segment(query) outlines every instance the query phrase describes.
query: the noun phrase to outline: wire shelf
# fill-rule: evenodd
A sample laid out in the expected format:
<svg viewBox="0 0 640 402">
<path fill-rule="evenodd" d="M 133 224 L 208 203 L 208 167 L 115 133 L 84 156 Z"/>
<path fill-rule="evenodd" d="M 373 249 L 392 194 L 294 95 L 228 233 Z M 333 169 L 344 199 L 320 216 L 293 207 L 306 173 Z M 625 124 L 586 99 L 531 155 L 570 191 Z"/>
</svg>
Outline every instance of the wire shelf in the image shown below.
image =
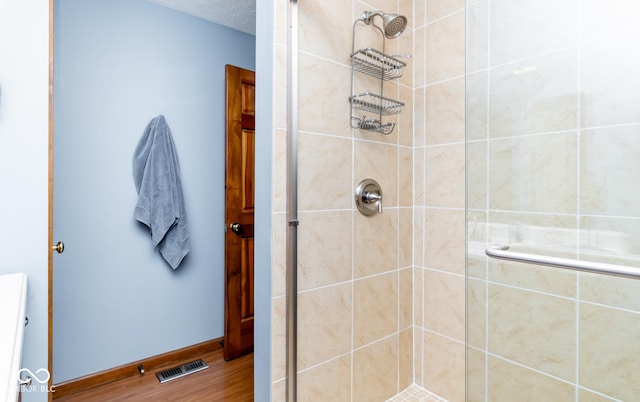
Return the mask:
<svg viewBox="0 0 640 402">
<path fill-rule="evenodd" d="M 352 127 L 357 129 L 361 129 L 369 131 L 381 133 L 387 135 L 391 133 L 395 127 L 395 123 L 387 122 L 389 123 L 383 123 L 377 119 L 369 119 L 365 116 L 361 117 L 363 118 L 352 117 Z"/>
<path fill-rule="evenodd" d="M 404 67 L 407 65 L 403 62 L 372 48 L 367 48 L 353 52 L 351 56 L 353 68 L 357 71 L 385 80 L 397 79 L 402 76 Z"/>
<path fill-rule="evenodd" d="M 404 106 L 404 103 L 372 93 L 367 92 L 362 94 L 352 96 L 348 99 L 354 109 L 362 110 L 377 114 L 386 116 L 396 114 L 398 114 Z"/>
</svg>

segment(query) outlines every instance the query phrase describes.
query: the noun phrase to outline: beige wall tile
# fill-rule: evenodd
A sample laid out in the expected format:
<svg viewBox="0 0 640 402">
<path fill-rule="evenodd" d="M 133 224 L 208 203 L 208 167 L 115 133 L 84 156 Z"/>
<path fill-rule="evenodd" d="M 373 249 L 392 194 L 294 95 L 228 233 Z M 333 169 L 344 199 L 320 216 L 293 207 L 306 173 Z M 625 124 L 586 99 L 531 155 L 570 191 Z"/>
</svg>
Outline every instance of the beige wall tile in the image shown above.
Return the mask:
<svg viewBox="0 0 640 402">
<path fill-rule="evenodd" d="M 287 179 L 286 149 L 287 145 L 286 130 L 275 130 L 275 135 L 273 149 L 273 163 L 272 167 L 273 171 L 272 194 L 273 192 L 272 207 L 273 212 L 286 212 L 286 177 Z"/>
<path fill-rule="evenodd" d="M 395 395 L 398 391 L 397 387 L 398 377 L 398 334 L 357 350 L 353 354 L 353 401 L 383 401 Z"/>
<path fill-rule="evenodd" d="M 413 150 L 409 148 L 398 148 L 399 158 L 399 205 L 405 207 L 413 207 Z"/>
<path fill-rule="evenodd" d="M 478 0 L 467 3 L 466 11 L 467 15 L 466 57 L 467 73 L 475 72 L 487 68 L 488 64 L 489 46 L 489 19 L 488 15 L 489 5 L 489 0 Z"/>
<path fill-rule="evenodd" d="M 398 1 L 399 9 L 399 13 L 402 15 L 406 16 L 408 21 L 408 26 L 412 27 L 414 26 L 413 9 L 413 5 L 414 1 L 412 0 L 400 0 Z"/>
<path fill-rule="evenodd" d="M 424 387 L 424 368 L 424 353 L 423 355 L 424 343 L 423 336 L 424 330 L 414 325 L 413 331 L 414 339 L 414 381 L 418 386 Z"/>
<path fill-rule="evenodd" d="M 272 384 L 272 396 L 271 401 L 276 402 L 286 402 L 286 391 L 287 393 L 286 384 L 286 380 L 284 379 L 280 379 L 282 380 L 277 381 Z"/>
<path fill-rule="evenodd" d="M 349 115 L 349 105 L 345 100 L 349 95 L 349 87 L 351 68 L 346 65 L 338 64 L 300 52 L 299 59 L 299 104 L 308 106 L 299 108 L 299 130 L 342 136 L 351 136 L 351 131 Z"/>
<path fill-rule="evenodd" d="M 427 53 L 427 49 L 425 45 L 427 42 L 427 27 L 419 26 L 414 31 L 414 48 L 415 53 L 412 58 L 413 68 L 413 80 L 414 88 L 420 88 L 426 84 L 427 58 L 426 60 Z"/>
<path fill-rule="evenodd" d="M 286 101 L 287 97 L 287 75 L 286 71 L 287 55 L 287 51 L 286 46 L 280 45 L 275 46 L 274 69 L 274 74 L 275 78 L 274 83 L 274 90 L 273 101 L 275 106 L 274 109 L 273 123 L 275 128 L 283 130 L 286 130 L 288 124 L 287 113 L 287 105 Z"/>
<path fill-rule="evenodd" d="M 572 401 L 575 399 L 575 390 L 574 386 L 556 379 L 494 357 L 489 356 L 488 370 L 487 401 Z"/>
<path fill-rule="evenodd" d="M 389 273 L 366 278 L 355 281 L 353 285 L 353 344 L 356 349 L 398 331 L 398 272 Z"/>
<path fill-rule="evenodd" d="M 470 141 L 485 139 L 487 138 L 488 111 L 488 89 L 489 85 L 488 78 L 488 74 L 485 70 L 477 73 L 467 75 L 465 84 L 466 96 L 466 112 L 465 116 L 466 132 L 466 139 Z"/>
<path fill-rule="evenodd" d="M 356 211 L 354 218 L 354 241 L 354 277 L 357 278 L 397 269 L 398 267 L 398 209 L 385 209 L 382 214 L 377 214 L 370 216 L 365 216 Z"/>
<path fill-rule="evenodd" d="M 621 400 L 635 400 L 640 393 L 640 346 L 637 341 L 637 334 L 640 327 L 640 315 L 622 310 L 617 310 L 581 302 L 580 307 L 579 360 L 580 362 L 579 373 L 580 384 L 588 388 Z"/>
<path fill-rule="evenodd" d="M 467 205 L 469 209 L 487 209 L 487 180 L 488 174 L 487 151 L 487 141 L 466 142 L 466 157 L 470 167 L 464 174 L 468 175 L 466 189 Z"/>
<path fill-rule="evenodd" d="M 640 256 L 640 226 L 637 222 L 637 217 L 629 218 L 625 217 L 603 216 L 582 216 L 580 219 L 580 247 L 586 259 L 617 264 L 633 266 L 639 266 L 638 259 Z"/>
<path fill-rule="evenodd" d="M 352 328 L 352 323 L 350 318 L 352 313 L 352 285 L 347 283 L 304 292 L 298 294 L 298 366 L 301 370 L 348 352 L 351 347 L 350 335 Z"/>
<path fill-rule="evenodd" d="M 485 253 L 485 249 L 489 243 L 488 239 L 487 222 L 487 213 L 482 211 L 469 211 L 467 214 L 467 262 L 466 273 L 471 278 L 487 279 L 488 259 Z"/>
<path fill-rule="evenodd" d="M 590 392 L 584 389 L 579 389 L 578 393 L 579 393 L 578 401 L 583 402 L 612 402 L 616 400 L 612 398 L 608 398 L 601 395 Z"/>
<path fill-rule="evenodd" d="M 338 0 L 329 2 L 301 2 L 298 7 L 299 23 L 299 49 L 343 64 L 351 52 L 351 41 L 352 33 L 350 28 L 353 23 L 351 16 L 353 7 L 352 0 Z"/>
<path fill-rule="evenodd" d="M 283 296 L 286 294 L 286 238 L 287 222 L 285 213 L 272 214 L 272 237 L 273 241 L 272 248 L 272 294 L 274 297 Z"/>
<path fill-rule="evenodd" d="M 488 297 L 488 344 L 489 352 L 569 381 L 575 380 L 575 367 L 576 303 L 572 300 L 496 285 L 489 284 Z"/>
<path fill-rule="evenodd" d="M 413 297 L 414 325 L 418 327 L 424 327 L 424 269 L 421 267 L 414 267 L 414 275 L 413 279 L 414 283 L 413 290 L 414 290 Z"/>
<path fill-rule="evenodd" d="M 425 201 L 426 205 L 430 207 L 465 208 L 465 143 L 456 144 L 427 147 L 426 152 L 426 173 L 425 184 L 426 188 Z"/>
<path fill-rule="evenodd" d="M 622 308 L 640 312 L 640 281 L 632 279 L 595 274 L 580 273 L 580 296 L 581 300 L 588 301 L 614 307 Z"/>
<path fill-rule="evenodd" d="M 425 264 L 427 267 L 459 274 L 464 274 L 465 270 L 465 214 L 464 209 L 459 210 L 437 209 L 426 208 L 425 213 Z"/>
<path fill-rule="evenodd" d="M 351 209 L 353 195 L 351 166 L 352 156 L 352 140 L 313 134 L 300 133 L 298 139 L 298 172 L 299 178 L 298 182 L 299 210 L 328 209 Z"/>
<path fill-rule="evenodd" d="M 274 298 L 272 304 L 272 332 L 271 359 L 272 381 L 277 381 L 286 377 L 286 372 L 286 297 L 283 296 Z"/>
<path fill-rule="evenodd" d="M 412 147 L 413 145 L 414 128 L 413 103 L 413 89 L 409 87 L 401 86 L 399 88 L 399 101 L 406 103 L 401 112 L 398 119 L 399 123 L 396 129 L 398 132 L 398 144 L 403 146 Z"/>
<path fill-rule="evenodd" d="M 303 212 L 299 214 L 298 241 L 298 286 L 300 290 L 304 290 L 316 287 L 329 285 L 344 281 L 350 280 L 352 276 L 352 243 L 353 211 L 324 211 L 322 212 Z"/>
<path fill-rule="evenodd" d="M 455 77 L 458 77 L 464 74 L 465 64 L 465 44 L 464 40 L 465 12 L 458 12 L 447 17 L 436 21 L 427 25 L 426 36 L 426 83 L 430 84 Z M 417 39 L 415 44 L 418 45 Z"/>
<path fill-rule="evenodd" d="M 531 59 L 495 68 L 490 73 L 489 104 L 490 133 L 491 137 L 550 132 L 577 129 L 578 86 L 577 52 L 574 48 L 541 56 Z"/>
<path fill-rule="evenodd" d="M 492 64 L 495 65 L 536 55 L 571 46 L 575 46 L 577 42 L 577 32 L 578 14 L 577 5 L 574 1 L 560 2 L 553 0 L 521 1 L 498 0 L 491 2 L 490 16 L 491 20 L 491 56 Z"/>
<path fill-rule="evenodd" d="M 430 22 L 436 19 L 441 18 L 446 15 L 460 10 L 464 8 L 465 4 L 464 0 L 427 0 L 426 5 L 427 21 Z"/>
<path fill-rule="evenodd" d="M 309 401 L 307 402 L 328 401 L 337 402 L 342 401 L 347 402 L 351 402 L 351 355 L 347 354 L 305 371 L 298 374 L 298 400 L 302 402 Z"/>
<path fill-rule="evenodd" d="M 383 207 L 392 207 L 398 205 L 398 150 L 396 146 L 388 145 L 366 141 L 355 141 L 354 168 L 354 179 L 353 188 L 355 188 L 360 181 L 366 178 L 371 178 L 377 181 L 380 185 L 383 195 Z M 352 197 L 351 192 L 348 196 Z"/>
<path fill-rule="evenodd" d="M 403 75 L 398 80 L 401 85 L 410 90 L 413 90 L 414 68 L 414 62 L 415 58 L 414 51 L 414 29 L 411 27 L 407 27 L 400 37 L 396 39 L 398 46 L 397 59 L 405 63 L 406 64 L 403 70 Z M 402 102 L 410 98 L 401 97 Z M 409 55 L 409 57 L 404 57 L 404 55 Z"/>
<path fill-rule="evenodd" d="M 570 132 L 495 141 L 491 143 L 489 155 L 490 201 L 490 209 L 537 212 L 575 213 L 577 202 L 577 159 L 576 155 L 577 137 L 576 132 Z"/>
<path fill-rule="evenodd" d="M 465 395 L 465 347 L 463 343 L 459 343 L 426 331 L 424 333 L 424 387 L 451 402 L 460 402 L 464 401 Z"/>
<path fill-rule="evenodd" d="M 413 363 L 414 359 L 413 348 L 413 329 L 410 327 L 399 333 L 399 339 L 399 391 L 403 390 L 412 384 L 413 384 Z"/>
<path fill-rule="evenodd" d="M 466 368 L 467 376 L 467 392 L 466 401 L 471 402 L 486 402 L 485 396 L 486 386 L 486 354 L 475 349 L 467 348 L 467 370 Z"/>
<path fill-rule="evenodd" d="M 427 145 L 445 144 L 455 142 L 463 142 L 465 138 L 465 81 L 464 77 L 453 79 L 426 87 L 426 137 Z"/>
<path fill-rule="evenodd" d="M 425 172 L 426 152 L 425 148 L 416 148 L 414 151 L 414 203 L 415 206 L 425 206 Z"/>
<path fill-rule="evenodd" d="M 399 247 L 398 252 L 399 262 L 398 264 L 399 268 L 411 267 L 413 264 L 412 258 L 413 252 L 413 208 L 401 208 L 399 211 Z"/>
<path fill-rule="evenodd" d="M 640 160 L 640 139 L 638 135 L 639 125 L 585 131 L 581 133 L 580 149 L 580 201 L 581 213 L 593 215 L 640 216 L 640 194 L 633 186 L 629 186 L 629 178 L 635 176 L 638 171 L 637 161 Z"/>
<path fill-rule="evenodd" d="M 388 13 L 397 13 L 398 11 L 397 0 L 367 0 L 365 1 L 358 1 L 357 3 L 364 6 L 364 9 L 371 10 L 382 10 Z"/>
<path fill-rule="evenodd" d="M 581 59 L 581 100 L 581 119 L 583 127 L 592 127 L 640 122 L 640 113 L 632 104 L 640 84 L 640 80 L 635 73 L 640 67 L 640 57 L 628 51 L 629 46 L 633 46 L 628 37 L 619 40 L 594 43 L 582 47 Z M 621 79 L 612 79 L 612 77 L 625 77 Z"/>
<path fill-rule="evenodd" d="M 414 91 L 413 116 L 414 122 L 413 126 L 414 128 L 414 148 L 417 152 L 418 147 L 423 147 L 426 143 L 425 122 L 426 110 L 425 103 L 426 101 L 425 96 L 426 88 L 416 88 Z"/>
<path fill-rule="evenodd" d="M 426 24 L 426 0 L 413 0 L 414 14 L 414 21 L 412 26 L 417 28 L 422 26 Z"/>
<path fill-rule="evenodd" d="M 466 337 L 468 345 L 477 348 L 484 349 L 486 344 L 486 320 L 487 302 L 486 298 L 487 292 L 487 283 L 484 281 L 469 279 L 467 281 L 467 292 L 466 296 L 467 300 L 467 326 Z"/>
<path fill-rule="evenodd" d="M 413 324 L 413 268 L 409 267 L 399 271 L 399 330 L 404 330 L 411 327 Z"/>
<path fill-rule="evenodd" d="M 424 325 L 425 329 L 438 333 L 457 340 L 461 342 L 465 342 L 465 278 L 461 276 L 444 273 L 427 269 L 425 270 L 424 285 Z"/>
<path fill-rule="evenodd" d="M 425 213 L 424 208 L 414 208 L 414 214 L 413 229 L 414 233 L 413 237 L 414 245 L 414 266 L 424 267 L 425 263 L 424 252 L 425 247 L 424 234 L 425 230 L 424 225 L 425 227 L 424 217 Z"/>
<path fill-rule="evenodd" d="M 577 274 L 573 271 L 559 269 L 519 263 L 499 262 L 496 260 L 490 260 L 489 265 L 489 277 L 491 281 L 512 285 L 534 290 L 538 290 L 568 297 L 575 296 L 576 292 Z M 546 255 L 545 251 L 534 250 L 530 253 Z M 514 247 L 514 251 L 519 250 Z"/>
<path fill-rule="evenodd" d="M 581 24 L 581 39 L 586 42 L 590 42 L 596 40 L 605 40 L 614 42 L 624 40 L 632 40 L 640 35 L 640 28 L 637 23 L 640 13 L 640 4 L 635 2 L 630 3 L 625 0 L 610 0 L 605 4 L 595 0 L 584 0 L 581 4 L 580 10 Z M 612 42 L 611 45 L 616 46 Z"/>
<path fill-rule="evenodd" d="M 284 2 L 274 2 L 275 24 L 274 28 L 275 30 L 275 43 L 286 46 L 287 42 L 288 24 L 288 3 Z"/>
</svg>

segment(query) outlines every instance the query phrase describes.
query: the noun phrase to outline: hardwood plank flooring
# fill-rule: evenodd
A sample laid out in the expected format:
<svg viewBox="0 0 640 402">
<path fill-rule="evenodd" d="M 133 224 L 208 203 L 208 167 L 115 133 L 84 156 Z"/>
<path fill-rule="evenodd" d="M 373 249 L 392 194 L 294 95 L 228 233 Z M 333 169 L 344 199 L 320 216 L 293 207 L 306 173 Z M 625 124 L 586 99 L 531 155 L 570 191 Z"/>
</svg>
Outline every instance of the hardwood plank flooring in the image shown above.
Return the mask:
<svg viewBox="0 0 640 402">
<path fill-rule="evenodd" d="M 210 368 L 160 384 L 154 373 L 189 362 L 188 361 L 146 372 L 142 375 L 56 398 L 54 392 L 54 401 L 59 402 L 113 402 L 117 401 L 192 402 L 224 401 L 241 402 L 248 402 L 254 399 L 253 385 L 254 381 L 253 364 L 253 353 L 241 357 L 228 362 L 223 360 L 223 350 L 221 349 L 204 355 L 200 357 Z"/>
</svg>

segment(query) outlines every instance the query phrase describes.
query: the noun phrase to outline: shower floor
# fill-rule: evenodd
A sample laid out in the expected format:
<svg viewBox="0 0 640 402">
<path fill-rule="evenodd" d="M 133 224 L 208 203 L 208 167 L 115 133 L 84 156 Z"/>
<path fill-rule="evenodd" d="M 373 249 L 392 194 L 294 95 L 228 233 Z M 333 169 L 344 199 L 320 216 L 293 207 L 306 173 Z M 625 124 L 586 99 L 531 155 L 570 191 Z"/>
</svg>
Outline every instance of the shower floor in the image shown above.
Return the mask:
<svg viewBox="0 0 640 402">
<path fill-rule="evenodd" d="M 387 402 L 447 402 L 446 400 L 422 388 L 417 385 L 413 384 L 400 393 L 389 399 Z"/>
</svg>

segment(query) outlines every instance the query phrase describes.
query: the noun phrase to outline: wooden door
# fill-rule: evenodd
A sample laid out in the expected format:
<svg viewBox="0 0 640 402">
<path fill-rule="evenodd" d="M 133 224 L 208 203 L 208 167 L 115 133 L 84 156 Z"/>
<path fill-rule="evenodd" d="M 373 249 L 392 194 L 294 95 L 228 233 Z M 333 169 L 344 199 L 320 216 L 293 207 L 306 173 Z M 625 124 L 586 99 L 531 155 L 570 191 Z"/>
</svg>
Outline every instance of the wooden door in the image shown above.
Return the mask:
<svg viewBox="0 0 640 402">
<path fill-rule="evenodd" d="M 253 351 L 254 305 L 254 238 L 254 203 L 255 103 L 255 72 L 228 65 L 226 65 L 226 200 L 225 213 L 226 217 L 225 250 L 225 323 L 224 358 L 228 360 Z"/>
</svg>

